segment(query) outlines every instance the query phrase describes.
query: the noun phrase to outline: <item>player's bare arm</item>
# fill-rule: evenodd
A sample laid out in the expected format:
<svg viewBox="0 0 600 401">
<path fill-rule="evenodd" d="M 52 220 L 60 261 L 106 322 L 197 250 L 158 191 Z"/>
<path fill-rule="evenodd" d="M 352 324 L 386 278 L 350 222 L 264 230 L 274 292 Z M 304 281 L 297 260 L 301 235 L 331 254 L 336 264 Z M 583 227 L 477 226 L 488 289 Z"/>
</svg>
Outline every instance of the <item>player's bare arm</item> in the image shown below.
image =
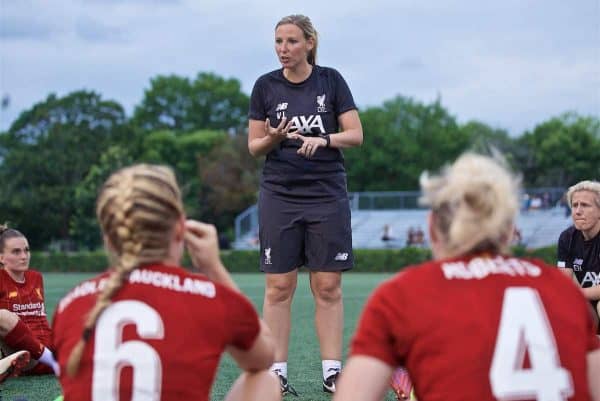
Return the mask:
<svg viewBox="0 0 600 401">
<path fill-rule="evenodd" d="M 254 343 L 249 350 L 243 350 L 230 346 L 226 349 L 242 370 L 253 372 L 268 369 L 274 361 L 275 351 L 274 341 L 271 332 L 261 318 L 260 323 L 260 330 Z"/>
<path fill-rule="evenodd" d="M 369 356 L 357 355 L 349 359 L 346 366 L 343 370 L 337 385 L 337 390 L 332 401 L 382 401 L 389 387 L 390 379 L 393 371 L 392 367 L 378 359 Z"/>
</svg>

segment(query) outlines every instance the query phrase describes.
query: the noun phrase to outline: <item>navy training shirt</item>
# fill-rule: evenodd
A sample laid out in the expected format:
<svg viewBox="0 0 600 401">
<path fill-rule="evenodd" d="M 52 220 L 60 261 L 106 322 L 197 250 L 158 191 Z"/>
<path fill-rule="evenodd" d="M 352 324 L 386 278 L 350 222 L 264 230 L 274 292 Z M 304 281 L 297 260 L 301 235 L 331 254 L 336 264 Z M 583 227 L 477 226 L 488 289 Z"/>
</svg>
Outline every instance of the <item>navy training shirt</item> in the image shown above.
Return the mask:
<svg viewBox="0 0 600 401">
<path fill-rule="evenodd" d="M 268 117 L 272 127 L 277 127 L 284 116 L 293 123 L 289 131 L 297 130 L 301 134 L 307 136 L 317 136 L 339 132 L 338 116 L 345 112 L 356 108 L 350 89 L 339 72 L 329 67 L 314 66 L 310 75 L 304 82 L 293 83 L 285 79 L 282 68 L 265 74 L 256 81 L 251 95 L 249 119 L 263 121 Z M 267 154 L 261 180 L 261 188 L 296 202 L 314 203 L 347 197 L 346 179 L 343 156 L 341 149 L 319 147 L 312 158 L 308 159 L 296 153 L 302 144 L 302 140 L 284 140 Z"/>
</svg>

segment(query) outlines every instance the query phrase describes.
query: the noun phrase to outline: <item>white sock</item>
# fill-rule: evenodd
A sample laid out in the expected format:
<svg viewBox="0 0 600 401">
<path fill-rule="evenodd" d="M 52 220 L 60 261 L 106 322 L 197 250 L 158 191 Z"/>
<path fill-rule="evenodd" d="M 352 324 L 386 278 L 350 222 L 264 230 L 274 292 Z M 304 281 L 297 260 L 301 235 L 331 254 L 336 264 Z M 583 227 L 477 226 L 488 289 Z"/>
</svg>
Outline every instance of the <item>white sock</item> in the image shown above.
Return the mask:
<svg viewBox="0 0 600 401">
<path fill-rule="evenodd" d="M 283 361 L 285 362 L 276 362 L 271 366 L 270 371 L 277 374 L 287 378 L 287 361 Z"/>
<path fill-rule="evenodd" d="M 60 371 L 59 366 L 57 362 L 54 357 L 53 353 L 46 347 L 44 347 L 44 350 L 38 361 L 47 365 L 48 365 L 53 368 L 55 375 L 57 375 L 58 376 Z"/>
<path fill-rule="evenodd" d="M 322 360 L 322 364 L 323 378 L 326 379 L 330 376 L 336 373 L 341 371 L 341 365 L 342 367 L 341 361 L 335 360 Z"/>
</svg>

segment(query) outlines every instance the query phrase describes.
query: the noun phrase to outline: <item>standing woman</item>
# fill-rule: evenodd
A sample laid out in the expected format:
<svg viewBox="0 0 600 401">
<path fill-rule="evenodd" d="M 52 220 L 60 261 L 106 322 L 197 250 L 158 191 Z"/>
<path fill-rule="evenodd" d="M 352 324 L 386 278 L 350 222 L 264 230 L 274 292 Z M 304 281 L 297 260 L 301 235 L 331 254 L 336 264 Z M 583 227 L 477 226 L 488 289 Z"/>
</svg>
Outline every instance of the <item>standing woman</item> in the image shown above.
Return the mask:
<svg viewBox="0 0 600 401">
<path fill-rule="evenodd" d="M 266 287 L 262 316 L 274 334 L 276 345 L 275 363 L 271 369 L 279 375 L 283 393 L 296 391 L 287 383 L 287 361 L 290 330 L 290 309 L 297 282 L 298 269 L 303 266 L 310 270 L 310 285 L 315 301 L 315 323 L 320 345 L 323 370 L 323 391 L 335 393 L 335 382 L 341 367 L 343 316 L 341 272 L 352 268 L 353 262 L 350 214 L 342 149 L 361 145 L 364 136 L 356 106 L 348 86 L 338 71 L 316 64 L 317 33 L 308 17 L 301 15 L 289 15 L 278 22 L 275 29 L 275 50 L 282 67 L 260 77 L 253 88 L 249 116 L 249 152 L 256 157 L 266 155 L 259 196 L 259 214 L 261 258 L 261 270 L 266 273 Z"/>
</svg>

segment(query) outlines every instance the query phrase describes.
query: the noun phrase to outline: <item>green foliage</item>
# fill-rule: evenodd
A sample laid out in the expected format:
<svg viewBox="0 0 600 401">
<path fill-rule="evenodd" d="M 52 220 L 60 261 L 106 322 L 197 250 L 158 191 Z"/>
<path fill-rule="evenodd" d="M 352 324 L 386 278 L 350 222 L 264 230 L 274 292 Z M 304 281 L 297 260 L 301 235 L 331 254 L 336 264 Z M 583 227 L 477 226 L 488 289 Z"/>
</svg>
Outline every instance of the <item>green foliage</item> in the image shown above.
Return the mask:
<svg viewBox="0 0 600 401">
<path fill-rule="evenodd" d="M 97 196 L 101 187 L 111 173 L 120 168 L 130 165 L 133 161 L 131 156 L 124 147 L 111 146 L 101 155 L 99 163 L 92 166 L 84 179 L 75 187 L 75 199 L 76 209 L 70 223 L 70 234 L 75 242 L 87 249 L 97 249 L 102 243 L 100 235 L 100 229 L 96 217 L 95 208 Z"/>
<path fill-rule="evenodd" d="M 3 159 L 0 165 L 0 181 L 3 187 L 0 193 L 0 216 L 27 234 L 30 240 L 36 247 L 54 240 L 64 240 L 69 238 L 70 221 L 77 207 L 75 193 L 77 185 L 89 172 L 91 167 L 98 162 L 101 154 L 110 146 L 121 144 L 130 134 L 123 108 L 115 102 L 102 100 L 95 92 L 78 91 L 61 98 L 51 95 L 44 101 L 23 112 L 6 133 L 0 135 Z"/>
<path fill-rule="evenodd" d="M 100 185 L 110 173 L 122 166 L 137 162 L 166 164 L 174 168 L 181 188 L 186 211 L 190 217 L 215 223 L 221 233 L 231 233 L 235 216 L 256 201 L 262 159 L 250 157 L 244 132 L 249 99 L 236 79 L 226 79 L 212 73 L 199 73 L 194 80 L 174 75 L 153 78 L 131 120 L 127 118 L 121 105 L 90 91 L 77 91 L 60 98 L 53 94 L 22 113 L 7 132 L 0 133 L 0 221 L 7 221 L 27 234 L 34 248 L 51 249 L 53 243 L 68 243 L 72 248 L 93 249 L 99 246 L 99 234 L 94 215 L 95 198 Z M 439 99 L 427 104 L 400 95 L 378 106 L 368 108 L 360 113 L 364 131 L 363 147 L 344 150 L 350 191 L 373 191 L 418 190 L 418 176 L 425 170 L 436 170 L 466 150 L 489 152 L 490 146 L 500 150 L 516 170 L 523 173 L 525 187 L 551 186 L 566 187 L 580 180 L 600 178 L 600 119 L 569 113 L 541 122 L 531 131 L 518 138 L 510 138 L 505 131 L 474 120 L 460 126 Z"/>
<path fill-rule="evenodd" d="M 557 246 L 549 246 L 541 248 L 534 249 L 530 249 L 523 247 L 517 247 L 513 248 L 513 255 L 521 257 L 527 257 L 540 259 L 552 266 L 556 265 L 557 257 Z"/>
<path fill-rule="evenodd" d="M 233 227 L 235 218 L 238 213 L 256 202 L 259 183 L 259 167 L 261 162 L 250 155 L 247 149 L 247 135 L 238 135 L 227 138 L 203 157 L 198 159 L 198 174 L 202 183 L 198 203 L 198 218 L 210 222 L 218 226 L 221 232 L 225 232 L 228 227 Z"/>
<path fill-rule="evenodd" d="M 354 272 L 395 272 L 409 265 L 418 264 L 431 258 L 431 253 L 429 249 L 408 247 L 397 249 L 354 249 L 355 263 Z M 100 272 L 106 270 L 108 262 L 105 252 L 101 251 L 63 253 L 33 252 L 31 264 L 36 270 L 47 272 Z M 239 273 L 249 273 L 259 271 L 260 262 L 258 250 L 228 250 L 221 252 L 222 261 L 229 271 Z M 191 262 L 187 256 L 182 264 L 191 268 Z"/>
<path fill-rule="evenodd" d="M 518 163 L 524 175 L 526 186 L 557 186 L 566 187 L 584 179 L 600 179 L 600 121 L 596 118 L 579 116 L 573 113 L 567 113 L 560 116 L 541 123 L 534 128 L 533 132 L 527 132 L 516 141 L 523 150 L 518 156 Z"/>
<path fill-rule="evenodd" d="M 135 125 L 141 127 L 144 131 L 171 130 L 179 132 L 206 129 L 227 130 L 231 128 L 238 128 L 246 124 L 246 117 L 249 104 L 249 97 L 241 91 L 241 83 L 236 79 L 225 79 L 215 74 L 201 72 L 194 81 L 174 75 L 166 76 L 159 76 L 151 80 L 150 89 L 146 90 L 141 105 L 136 107 L 133 118 Z"/>
<path fill-rule="evenodd" d="M 399 95 L 394 99 L 384 102 L 383 107 L 372 107 L 360 113 L 364 134 L 363 146 L 345 151 L 349 186 L 351 191 L 413 190 L 418 187 L 418 178 L 423 170 L 436 170 L 446 162 L 454 158 L 468 147 L 468 136 L 460 130 L 456 121 L 441 104 L 439 100 L 427 105 Z M 385 172 L 374 179 L 373 172 Z"/>
</svg>

